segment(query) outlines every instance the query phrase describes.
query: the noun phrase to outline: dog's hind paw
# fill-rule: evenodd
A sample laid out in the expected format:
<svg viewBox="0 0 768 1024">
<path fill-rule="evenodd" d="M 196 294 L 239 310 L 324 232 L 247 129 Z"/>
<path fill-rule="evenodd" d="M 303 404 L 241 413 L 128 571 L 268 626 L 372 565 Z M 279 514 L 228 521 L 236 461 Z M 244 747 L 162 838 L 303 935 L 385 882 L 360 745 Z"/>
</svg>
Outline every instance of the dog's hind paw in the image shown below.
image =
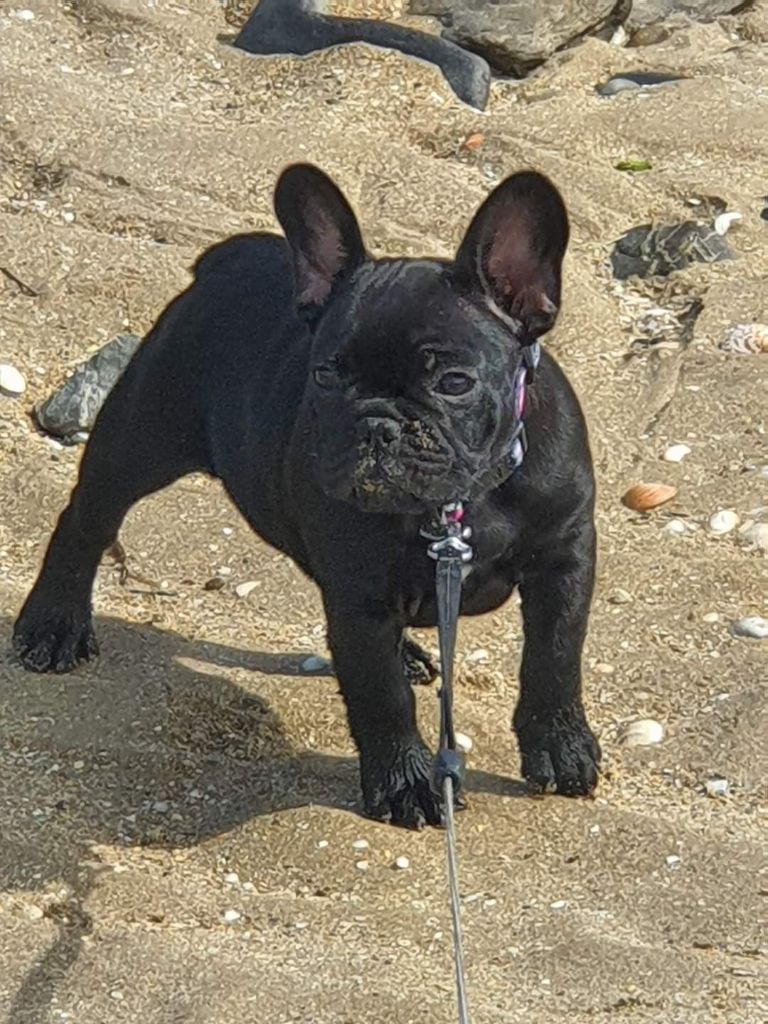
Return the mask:
<svg viewBox="0 0 768 1024">
<path fill-rule="evenodd" d="M 433 760 L 431 753 L 421 741 L 416 741 L 411 745 L 401 748 L 383 771 L 376 765 L 361 769 L 365 807 L 365 812 L 369 817 L 411 829 L 420 829 L 427 825 L 438 826 L 442 824 L 442 801 L 433 788 L 432 782 Z"/>
<path fill-rule="evenodd" d="M 407 680 L 411 685 L 427 685 L 433 682 L 437 677 L 438 671 L 429 654 L 418 644 L 407 636 L 403 638 L 402 650 L 403 669 Z"/>
<path fill-rule="evenodd" d="M 538 793 L 554 792 L 568 796 L 589 796 L 597 786 L 601 756 L 599 743 L 589 728 L 583 710 L 579 707 L 560 710 L 555 717 L 548 720 L 532 718 L 524 725 L 517 725 L 518 738 L 522 760 L 522 773 L 529 785 Z"/>
<path fill-rule="evenodd" d="M 40 673 L 65 673 L 98 655 L 99 649 L 89 615 L 53 611 L 36 615 L 25 609 L 15 624 L 13 638 L 13 649 L 26 669 Z"/>
</svg>

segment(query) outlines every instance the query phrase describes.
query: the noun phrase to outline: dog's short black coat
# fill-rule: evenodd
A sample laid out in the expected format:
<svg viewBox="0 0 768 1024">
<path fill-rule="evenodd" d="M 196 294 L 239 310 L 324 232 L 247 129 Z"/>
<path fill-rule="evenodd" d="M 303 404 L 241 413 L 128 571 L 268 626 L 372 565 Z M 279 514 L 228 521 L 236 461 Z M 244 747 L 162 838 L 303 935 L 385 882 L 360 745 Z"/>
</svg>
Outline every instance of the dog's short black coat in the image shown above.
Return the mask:
<svg viewBox="0 0 768 1024">
<path fill-rule="evenodd" d="M 211 249 L 196 263 L 194 283 L 165 310 L 106 401 L 87 444 L 77 485 L 52 537 L 39 578 L 16 622 L 13 646 L 28 669 L 65 672 L 98 653 L 91 622 L 91 587 L 102 552 L 114 541 L 125 513 L 137 500 L 196 470 L 218 477 L 255 532 L 294 560 L 321 588 L 335 666 L 360 758 L 364 803 L 368 814 L 409 826 L 440 822 L 440 805 L 430 783 L 431 757 L 418 732 L 409 677 L 429 666 L 404 634 L 405 627 L 435 625 L 434 569 L 418 531 L 444 502 L 464 499 L 476 556 L 465 582 L 462 613 L 480 614 L 498 607 L 519 586 L 525 630 L 520 697 L 514 718 L 525 777 L 539 790 L 588 795 L 596 784 L 600 751 L 585 719 L 581 698 L 581 657 L 594 576 L 593 476 L 585 426 L 577 399 L 557 363 L 545 352 L 528 395 L 526 421 L 529 449 L 521 468 L 512 474 L 508 451 L 515 424 L 514 380 L 526 346 L 551 327 L 559 307 L 561 264 L 569 236 L 565 208 L 555 186 L 533 171 L 512 175 L 493 192 L 476 214 L 454 261 L 369 259 L 352 210 L 334 184 L 316 168 L 298 164 L 284 171 L 276 189 L 276 210 L 287 239 L 268 234 L 241 235 Z"/>
</svg>

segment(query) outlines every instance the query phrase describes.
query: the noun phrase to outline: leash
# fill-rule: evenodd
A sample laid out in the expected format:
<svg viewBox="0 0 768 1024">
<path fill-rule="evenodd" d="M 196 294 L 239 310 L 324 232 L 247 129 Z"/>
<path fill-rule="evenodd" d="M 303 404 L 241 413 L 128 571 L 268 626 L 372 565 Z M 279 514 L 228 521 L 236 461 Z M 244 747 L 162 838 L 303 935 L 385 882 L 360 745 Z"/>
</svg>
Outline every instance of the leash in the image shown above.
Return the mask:
<svg viewBox="0 0 768 1024">
<path fill-rule="evenodd" d="M 453 664 L 460 606 L 462 579 L 462 566 L 472 560 L 473 552 L 467 541 L 471 535 L 470 529 L 462 525 L 464 509 L 460 501 L 442 507 L 440 518 L 439 533 L 421 531 L 430 541 L 427 554 L 436 561 L 436 589 L 441 673 L 440 702 L 440 726 L 438 752 L 434 766 L 433 783 L 437 791 L 442 793 L 446 824 L 448 875 L 453 933 L 458 1012 L 460 1024 L 470 1024 L 467 1000 L 462 938 L 460 900 L 454 817 L 454 799 L 461 790 L 464 772 L 463 759 L 456 749 L 453 715 Z"/>
</svg>

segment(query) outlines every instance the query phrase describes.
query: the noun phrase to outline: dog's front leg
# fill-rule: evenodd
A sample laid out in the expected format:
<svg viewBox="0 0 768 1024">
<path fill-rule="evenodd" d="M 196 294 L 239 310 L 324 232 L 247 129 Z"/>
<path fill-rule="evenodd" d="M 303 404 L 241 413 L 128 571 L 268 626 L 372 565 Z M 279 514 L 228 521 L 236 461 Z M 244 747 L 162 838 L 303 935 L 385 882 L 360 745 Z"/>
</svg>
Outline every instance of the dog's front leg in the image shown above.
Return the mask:
<svg viewBox="0 0 768 1024">
<path fill-rule="evenodd" d="M 521 693 L 514 717 L 514 725 L 520 747 L 523 776 L 540 791 L 554 791 L 567 795 L 588 795 L 597 784 L 600 748 L 587 723 L 581 697 L 581 657 L 593 587 L 595 542 L 593 525 L 588 523 L 576 538 L 537 553 L 525 569 L 520 586 L 525 635 L 521 671 Z"/>
<path fill-rule="evenodd" d="M 325 596 L 329 642 L 352 734 L 360 754 L 360 769 L 365 812 L 372 817 L 412 828 L 441 823 L 440 802 L 431 787 L 432 757 L 420 735 L 416 723 L 414 694 L 404 672 L 402 625 L 384 608 L 351 606 L 343 600 Z"/>
</svg>

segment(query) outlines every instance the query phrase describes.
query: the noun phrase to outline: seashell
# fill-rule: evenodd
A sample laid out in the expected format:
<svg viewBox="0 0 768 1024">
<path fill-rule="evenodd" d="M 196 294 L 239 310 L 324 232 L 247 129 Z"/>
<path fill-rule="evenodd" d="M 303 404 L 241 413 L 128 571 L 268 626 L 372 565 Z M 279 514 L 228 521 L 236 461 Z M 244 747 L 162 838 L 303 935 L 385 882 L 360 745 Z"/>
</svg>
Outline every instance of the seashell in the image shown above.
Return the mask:
<svg viewBox="0 0 768 1024">
<path fill-rule="evenodd" d="M 732 224 L 743 219 L 741 214 L 737 212 L 724 212 L 715 217 L 713 226 L 718 235 L 723 236 L 727 233 Z"/>
<path fill-rule="evenodd" d="M 740 520 L 738 515 L 731 510 L 720 510 L 711 516 L 708 522 L 709 531 L 716 535 L 723 535 L 730 532 L 738 526 Z"/>
<path fill-rule="evenodd" d="M 664 526 L 663 531 L 665 533 L 672 536 L 683 536 L 686 532 L 686 524 L 681 519 L 672 519 Z"/>
<path fill-rule="evenodd" d="M 720 777 L 710 779 L 705 782 L 705 790 L 708 796 L 715 798 L 720 798 L 727 797 L 730 792 L 730 785 L 727 779 Z"/>
<path fill-rule="evenodd" d="M 237 585 L 235 588 L 235 592 L 238 598 L 246 599 L 254 589 L 259 586 L 258 581 L 247 581 Z"/>
<path fill-rule="evenodd" d="M 463 754 L 467 754 L 472 750 L 473 742 L 471 738 L 465 734 L 460 732 L 456 732 L 455 737 L 456 749 Z"/>
<path fill-rule="evenodd" d="M 653 745 L 661 743 L 664 737 L 664 728 L 662 724 L 652 719 L 640 719 L 631 723 L 625 728 L 622 738 L 624 745 L 631 747 Z"/>
<path fill-rule="evenodd" d="M 638 483 L 627 490 L 621 500 L 625 506 L 635 511 L 642 512 L 651 510 L 672 500 L 678 493 L 677 488 L 666 484 L 654 482 L 655 483 Z"/>
<path fill-rule="evenodd" d="M 26 382 L 24 377 L 20 371 L 10 364 L 4 363 L 0 363 L 0 392 L 12 397 L 16 397 L 22 394 L 26 388 Z"/>
<path fill-rule="evenodd" d="M 768 353 L 768 324 L 758 323 L 736 325 L 728 330 L 718 346 L 721 351 L 730 352 L 738 354 L 753 354 Z"/>
<path fill-rule="evenodd" d="M 475 151 L 481 149 L 485 142 L 485 136 L 481 133 L 477 132 L 469 135 L 462 144 L 461 148 L 466 151 Z"/>
<path fill-rule="evenodd" d="M 664 461 L 675 463 L 680 463 L 687 455 L 691 453 L 691 448 L 685 444 L 680 443 L 671 445 L 665 450 L 662 457 Z"/>
<path fill-rule="evenodd" d="M 768 523 L 753 523 L 740 530 L 742 536 L 749 542 L 764 551 L 768 552 Z"/>
<path fill-rule="evenodd" d="M 730 631 L 733 636 L 757 639 L 768 639 L 768 621 L 760 616 L 750 616 L 731 622 Z"/>
<path fill-rule="evenodd" d="M 400 856 L 396 858 L 394 864 L 395 868 L 399 870 L 407 870 L 410 866 L 410 862 L 408 857 L 404 856 Z"/>
</svg>

